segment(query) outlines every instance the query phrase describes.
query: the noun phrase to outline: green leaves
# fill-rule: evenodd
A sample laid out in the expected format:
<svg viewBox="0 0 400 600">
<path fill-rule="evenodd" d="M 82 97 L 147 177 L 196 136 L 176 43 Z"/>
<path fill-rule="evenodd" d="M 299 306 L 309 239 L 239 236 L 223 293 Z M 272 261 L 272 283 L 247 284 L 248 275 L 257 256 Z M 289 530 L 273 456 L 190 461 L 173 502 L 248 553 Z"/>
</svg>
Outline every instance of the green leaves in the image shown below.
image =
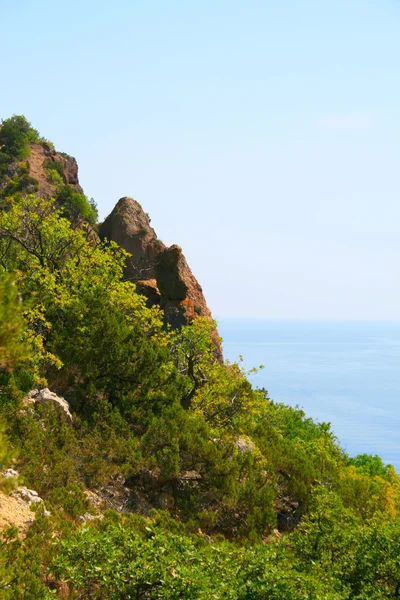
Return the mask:
<svg viewBox="0 0 400 600">
<path fill-rule="evenodd" d="M 85 195 L 77 192 L 70 185 L 60 185 L 59 180 L 53 175 L 52 179 L 58 183 L 58 190 L 56 196 L 56 201 L 62 208 L 63 214 L 74 223 L 78 222 L 82 219 L 92 225 L 96 223 L 98 215 L 96 206 L 94 202 L 89 202 Z"/>
<path fill-rule="evenodd" d="M 14 159 L 19 159 L 26 158 L 29 154 L 29 145 L 30 143 L 39 141 L 39 134 L 29 123 L 24 116 L 15 115 L 2 121 L 0 127 L 0 152 L 6 153 Z"/>
<path fill-rule="evenodd" d="M 400 578 L 399 550 L 400 546 L 400 520 L 390 521 L 381 513 L 365 521 L 357 511 L 344 506 L 339 495 L 320 489 L 314 496 L 310 513 L 292 536 L 291 545 L 298 560 L 300 570 L 311 571 L 312 565 L 316 565 L 336 582 L 337 586 L 347 591 L 346 598 L 362 600 L 368 598 L 379 599 L 397 597 L 398 582 Z"/>
<path fill-rule="evenodd" d="M 17 287 L 10 275 L 0 275 L 0 369 L 10 370 L 15 368 L 19 364 L 28 359 L 30 350 L 26 340 L 27 334 L 27 325 L 23 318 L 21 302 Z"/>
<path fill-rule="evenodd" d="M 130 598 L 188 599 L 243 600 L 249 599 L 256 600 L 310 600 L 343 600 L 348 596 L 336 590 L 333 580 L 316 568 L 309 573 L 300 573 L 291 561 L 284 547 L 278 547 L 274 544 L 243 548 L 225 542 L 206 543 L 200 538 L 191 538 L 163 531 L 151 524 L 144 526 L 138 523 L 129 528 L 129 521 L 116 525 L 106 521 L 102 524 L 82 530 L 62 544 L 51 568 L 57 577 L 69 582 L 82 593 L 98 598 L 106 597 L 115 600 Z"/>
</svg>

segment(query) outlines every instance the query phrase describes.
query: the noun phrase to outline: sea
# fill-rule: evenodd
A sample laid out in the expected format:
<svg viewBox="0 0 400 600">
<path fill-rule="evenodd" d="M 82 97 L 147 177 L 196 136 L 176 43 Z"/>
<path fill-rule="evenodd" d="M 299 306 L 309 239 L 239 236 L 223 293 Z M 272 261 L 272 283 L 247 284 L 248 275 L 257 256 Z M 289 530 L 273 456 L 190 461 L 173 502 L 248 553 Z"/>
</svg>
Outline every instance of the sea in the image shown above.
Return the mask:
<svg viewBox="0 0 400 600">
<path fill-rule="evenodd" d="M 342 448 L 351 456 L 366 453 L 380 456 L 385 463 L 393 465 L 400 473 L 400 323 L 374 322 L 271 321 L 267 320 L 222 318 L 218 320 L 219 332 L 222 338 L 225 358 L 233 362 L 243 357 L 245 369 L 265 365 L 259 372 L 248 377 L 256 387 L 268 389 L 270 399 L 293 406 L 299 406 L 310 417 L 319 422 L 329 422 Z"/>
</svg>

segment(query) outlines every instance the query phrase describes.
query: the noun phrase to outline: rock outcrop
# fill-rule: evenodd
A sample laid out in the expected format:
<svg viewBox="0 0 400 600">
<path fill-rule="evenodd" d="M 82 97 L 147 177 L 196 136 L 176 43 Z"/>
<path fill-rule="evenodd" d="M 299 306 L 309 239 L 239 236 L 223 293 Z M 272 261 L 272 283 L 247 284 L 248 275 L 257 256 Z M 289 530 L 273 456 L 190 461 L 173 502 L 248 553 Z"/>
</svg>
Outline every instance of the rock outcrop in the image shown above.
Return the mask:
<svg viewBox="0 0 400 600">
<path fill-rule="evenodd" d="M 13 496 L 10 496 L 0 491 L 0 532 L 5 529 L 12 526 L 17 527 L 20 535 L 24 536 L 27 530 L 34 520 L 36 514 L 30 509 L 31 504 L 21 501 L 21 499 Z"/>
<path fill-rule="evenodd" d="M 34 505 L 43 504 L 43 512 L 44 516 L 50 516 L 50 512 L 45 507 L 42 499 L 35 490 L 29 489 L 25 486 L 15 487 L 19 477 L 19 473 L 11 468 L 9 468 L 0 473 L 0 485 L 1 488 L 0 493 L 0 532 L 7 527 L 13 526 L 18 528 L 20 534 L 24 535 L 29 527 L 33 522 L 36 514 L 31 510 Z M 13 491 L 9 494 L 5 493 L 4 484 L 4 480 L 11 484 Z"/>
<path fill-rule="evenodd" d="M 25 406 L 35 405 L 36 403 L 43 404 L 52 404 L 58 406 L 62 410 L 65 417 L 68 423 L 72 423 L 73 419 L 72 415 L 69 409 L 69 403 L 63 398 L 52 392 L 47 388 L 40 389 L 42 390 L 35 389 L 29 392 L 23 401 Z"/>
<path fill-rule="evenodd" d="M 125 278 L 136 283 L 138 292 L 145 295 L 149 306 L 159 305 L 163 309 L 165 323 L 177 328 L 189 323 L 199 315 L 211 320 L 211 313 L 208 307 L 201 287 L 191 270 L 179 246 L 175 245 L 167 247 L 158 238 L 150 223 L 149 217 L 143 210 L 140 204 L 131 198 L 125 197 L 120 199 L 112 212 L 99 227 L 99 235 L 102 240 L 114 241 L 131 254 L 127 261 L 124 274 Z M 222 358 L 222 353 L 218 333 L 214 332 L 214 340 L 217 358 Z"/>
<path fill-rule="evenodd" d="M 158 253 L 166 248 L 158 238 L 154 230 L 150 225 L 149 219 L 138 202 L 130 198 L 121 198 L 116 205 L 112 212 L 99 227 L 100 238 L 115 242 L 132 255 L 127 261 L 124 275 L 127 280 L 135 281 L 156 279 L 156 266 Z"/>
<path fill-rule="evenodd" d="M 48 173 L 52 169 L 58 172 L 64 184 L 69 186 L 76 192 L 83 194 L 83 191 L 79 183 L 78 174 L 78 164 L 74 158 L 66 154 L 57 152 L 50 144 L 43 142 L 41 143 L 32 143 L 30 146 L 30 153 L 27 159 L 11 161 L 5 171 L 0 178 L 0 197 L 4 191 L 10 194 L 17 192 L 33 193 L 45 199 L 48 199 L 56 194 L 57 187 Z"/>
<path fill-rule="evenodd" d="M 50 144 L 44 143 L 40 144 L 32 143 L 31 148 L 30 155 L 28 159 L 29 169 L 29 175 L 38 181 L 38 189 L 36 193 L 43 198 L 49 198 L 55 194 L 55 186 L 49 180 L 47 169 L 51 168 L 51 164 L 59 164 L 63 167 L 60 170 L 64 184 L 71 185 L 76 192 L 84 193 L 79 183 L 78 174 L 78 165 L 76 159 L 64 153 L 56 152 Z"/>
</svg>

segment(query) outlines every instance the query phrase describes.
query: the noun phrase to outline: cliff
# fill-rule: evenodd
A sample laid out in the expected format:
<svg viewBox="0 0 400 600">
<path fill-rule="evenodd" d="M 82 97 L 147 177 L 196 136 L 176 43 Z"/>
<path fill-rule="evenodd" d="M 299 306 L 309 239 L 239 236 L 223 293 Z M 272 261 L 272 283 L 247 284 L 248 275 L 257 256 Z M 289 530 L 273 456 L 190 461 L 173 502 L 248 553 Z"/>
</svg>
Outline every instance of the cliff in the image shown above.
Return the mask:
<svg viewBox="0 0 400 600">
<path fill-rule="evenodd" d="M 128 197 L 120 199 L 111 213 L 99 227 L 99 235 L 102 240 L 115 241 L 130 254 L 125 269 L 125 278 L 135 283 L 138 292 L 146 296 L 148 307 L 158 305 L 164 312 L 164 322 L 175 329 L 189 323 L 199 315 L 211 321 L 212 317 L 200 285 L 194 276 L 179 246 L 174 245 L 169 248 L 159 239 L 150 224 L 150 219 L 138 202 Z M 0 172 L 0 198 L 6 198 L 15 193 L 33 193 L 45 199 L 55 197 L 57 204 L 64 209 L 64 214 L 74 222 L 85 221 L 92 225 L 96 222 L 97 213 L 92 201 L 88 201 L 79 182 L 77 162 L 73 157 L 56 151 L 51 143 L 37 138 L 36 142 L 30 142 L 25 152 L 26 159 L 22 159 L 21 154 L 13 156 L 5 153 L 2 162 L 5 166 Z M 222 351 L 217 330 L 213 335 L 216 358 L 222 360 Z M 7 150 L 7 145 L 0 148 Z"/>
<path fill-rule="evenodd" d="M 0 173 L 0 193 L 6 196 L 10 192 L 20 192 L 35 193 L 39 196 L 47 199 L 57 194 L 57 185 L 53 182 L 49 176 L 49 171 L 53 169 L 58 172 L 64 185 L 69 187 L 75 192 L 83 195 L 83 190 L 79 184 L 78 173 L 78 165 L 76 159 L 64 153 L 57 152 L 52 145 L 46 142 L 30 144 L 29 155 L 26 160 L 19 160 L 15 158 L 9 161 L 4 173 Z M 8 189 L 12 186 L 17 189 Z"/>
</svg>

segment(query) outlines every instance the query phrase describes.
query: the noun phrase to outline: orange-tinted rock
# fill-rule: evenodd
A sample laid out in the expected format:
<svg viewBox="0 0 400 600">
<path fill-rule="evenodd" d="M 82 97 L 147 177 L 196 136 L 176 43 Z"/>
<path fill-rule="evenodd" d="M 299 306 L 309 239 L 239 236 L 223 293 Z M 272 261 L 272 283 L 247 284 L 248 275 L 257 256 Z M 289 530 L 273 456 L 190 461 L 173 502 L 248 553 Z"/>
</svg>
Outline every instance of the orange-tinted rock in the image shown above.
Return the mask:
<svg viewBox="0 0 400 600">
<path fill-rule="evenodd" d="M 144 294 L 148 299 L 148 306 L 158 305 L 164 310 L 164 321 L 175 329 L 189 323 L 198 316 L 203 316 L 211 320 L 211 313 L 207 306 L 202 289 L 192 272 L 179 246 L 175 245 L 168 248 L 158 239 L 154 230 L 150 225 L 149 218 L 138 202 L 130 198 L 125 197 L 120 199 L 112 212 L 99 228 L 100 237 L 117 243 L 132 255 L 128 258 L 124 274 L 126 278 L 136 283 L 138 292 Z M 222 358 L 222 352 L 217 332 L 214 333 L 214 341 L 218 358 Z"/>
<path fill-rule="evenodd" d="M 120 199 L 112 212 L 99 227 L 100 238 L 114 241 L 131 254 L 126 263 L 125 274 L 126 279 L 135 282 L 150 279 L 156 279 L 155 267 L 156 263 L 156 258 L 161 250 L 166 247 L 158 240 L 155 232 L 150 225 L 149 219 L 142 209 L 139 203 L 130 198 L 125 197 Z"/>
<path fill-rule="evenodd" d="M 29 175 L 37 180 L 39 187 L 37 194 L 44 198 L 49 198 L 55 194 L 55 186 L 50 182 L 48 170 L 49 167 L 45 168 L 44 163 L 51 166 L 51 163 L 61 163 L 63 170 L 63 179 L 64 183 L 73 186 L 74 190 L 80 193 L 84 193 L 79 183 L 78 174 L 78 165 L 75 159 L 65 154 L 56 152 L 48 143 L 39 144 L 33 143 L 31 147 L 30 155 L 28 159 L 29 167 Z"/>
</svg>

